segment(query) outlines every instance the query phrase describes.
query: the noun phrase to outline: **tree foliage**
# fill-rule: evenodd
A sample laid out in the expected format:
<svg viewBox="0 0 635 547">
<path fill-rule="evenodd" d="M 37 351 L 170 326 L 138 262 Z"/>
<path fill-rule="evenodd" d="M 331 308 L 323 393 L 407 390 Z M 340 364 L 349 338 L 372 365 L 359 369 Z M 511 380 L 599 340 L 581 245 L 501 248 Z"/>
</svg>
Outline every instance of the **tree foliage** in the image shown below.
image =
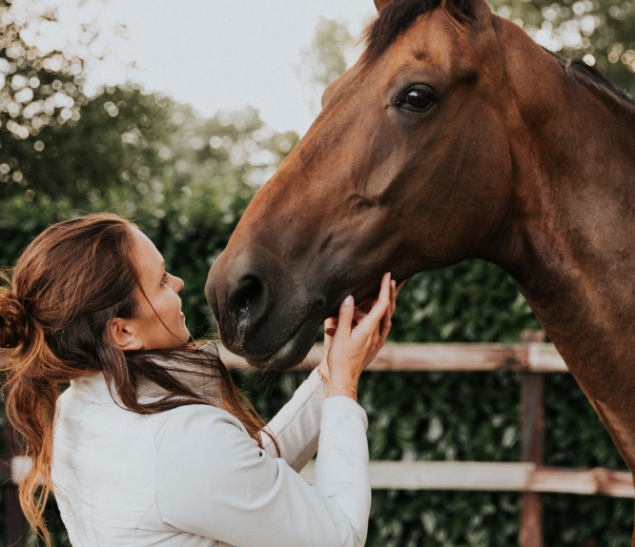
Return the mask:
<svg viewBox="0 0 635 547">
<path fill-rule="evenodd" d="M 635 3 L 631 0 L 562 0 L 554 2 L 550 0 L 490 0 L 490 4 L 496 13 L 517 23 L 539 44 L 568 58 L 581 58 L 590 65 L 594 65 L 616 85 L 634 94 L 635 90 L 635 12 Z"/>
<path fill-rule="evenodd" d="M 54 147 L 42 155 L 43 144 L 54 129 L 67 125 L 74 126 L 80 118 L 80 109 L 88 100 L 81 91 L 83 64 L 82 59 L 56 51 L 42 51 L 37 45 L 37 35 L 25 12 L 13 9 L 10 0 L 0 0 L 0 135 L 2 147 L 0 151 L 0 199 L 14 193 L 25 193 L 26 199 L 33 199 L 33 183 L 48 171 L 40 169 L 43 158 L 55 154 Z M 55 14 L 50 12 L 42 12 L 36 21 L 53 21 Z"/>
<path fill-rule="evenodd" d="M 303 84 L 303 88 L 306 92 L 308 105 L 316 115 L 319 111 L 320 99 L 325 88 L 345 71 L 347 67 L 344 51 L 352 45 L 352 37 L 345 22 L 320 17 L 315 29 L 314 37 L 310 45 L 301 51 L 301 64 L 295 68 L 296 74 Z"/>
</svg>

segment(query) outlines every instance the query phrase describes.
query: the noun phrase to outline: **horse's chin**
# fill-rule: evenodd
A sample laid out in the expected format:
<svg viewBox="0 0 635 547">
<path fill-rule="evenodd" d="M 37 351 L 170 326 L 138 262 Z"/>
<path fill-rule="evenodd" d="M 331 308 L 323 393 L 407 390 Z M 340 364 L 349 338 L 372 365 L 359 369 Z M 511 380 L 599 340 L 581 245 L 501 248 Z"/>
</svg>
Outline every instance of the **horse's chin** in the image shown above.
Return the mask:
<svg viewBox="0 0 635 547">
<path fill-rule="evenodd" d="M 235 348 L 227 346 L 231 351 L 244 356 L 249 365 L 259 369 L 283 371 L 300 364 L 305 358 L 314 345 L 321 324 L 327 317 L 337 317 L 341 303 L 346 294 L 353 293 L 356 303 L 360 303 L 369 298 L 378 296 L 378 285 L 377 280 L 373 279 L 356 288 L 336 291 L 339 297 L 319 300 L 313 304 L 312 308 L 291 336 L 267 357 L 263 358 L 250 356 L 248 351 L 242 345 Z"/>
<path fill-rule="evenodd" d="M 322 316 L 323 312 L 323 304 L 319 303 L 314 305 L 309 313 L 300 324 L 296 330 L 288 340 L 268 357 L 264 359 L 253 359 L 246 355 L 246 361 L 252 366 L 259 369 L 284 371 L 301 363 L 312 348 L 314 344 L 321 324 L 323 320 Z"/>
</svg>

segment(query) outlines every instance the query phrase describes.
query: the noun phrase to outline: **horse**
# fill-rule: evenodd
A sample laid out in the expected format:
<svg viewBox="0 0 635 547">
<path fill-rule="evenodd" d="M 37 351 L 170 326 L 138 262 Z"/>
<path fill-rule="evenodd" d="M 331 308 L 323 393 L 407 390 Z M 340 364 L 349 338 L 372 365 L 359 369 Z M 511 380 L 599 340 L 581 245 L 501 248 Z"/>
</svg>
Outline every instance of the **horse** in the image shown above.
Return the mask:
<svg viewBox="0 0 635 547">
<path fill-rule="evenodd" d="M 208 302 L 217 320 L 222 344 L 258 368 L 286 369 L 302 361 L 312 346 L 321 322 L 336 314 L 341 300 L 352 293 L 357 303 L 377 293 L 381 275 L 388 270 L 398 282 L 422 271 L 450 266 L 468 258 L 482 258 L 504 269 L 513 279 L 611 435 L 632 473 L 635 465 L 635 101 L 581 61 L 567 61 L 535 44 L 517 25 L 492 13 L 485 0 L 375 0 L 379 15 L 367 31 L 367 48 L 357 63 L 325 89 L 321 113 L 275 174 L 257 193 L 238 224 L 226 248 L 212 266 L 205 289 Z"/>
</svg>

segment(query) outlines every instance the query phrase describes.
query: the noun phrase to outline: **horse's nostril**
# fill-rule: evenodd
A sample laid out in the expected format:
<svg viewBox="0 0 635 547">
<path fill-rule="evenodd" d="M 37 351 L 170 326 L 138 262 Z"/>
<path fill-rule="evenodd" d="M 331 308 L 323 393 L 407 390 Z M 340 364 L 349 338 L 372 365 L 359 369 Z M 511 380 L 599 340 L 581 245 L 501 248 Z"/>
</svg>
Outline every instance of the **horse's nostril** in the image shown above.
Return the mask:
<svg viewBox="0 0 635 547">
<path fill-rule="evenodd" d="M 264 293 L 264 286 L 258 277 L 251 275 L 242 278 L 230 297 L 229 305 L 236 318 L 237 322 L 241 322 L 248 318 L 258 307 L 262 301 Z"/>
</svg>

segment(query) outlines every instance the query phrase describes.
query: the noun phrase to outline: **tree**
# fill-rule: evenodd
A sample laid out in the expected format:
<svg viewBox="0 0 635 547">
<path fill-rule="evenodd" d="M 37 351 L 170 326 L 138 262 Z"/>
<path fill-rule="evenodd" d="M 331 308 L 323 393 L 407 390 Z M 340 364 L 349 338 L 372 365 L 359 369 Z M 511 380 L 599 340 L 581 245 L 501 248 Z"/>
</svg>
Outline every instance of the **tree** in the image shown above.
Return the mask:
<svg viewBox="0 0 635 547">
<path fill-rule="evenodd" d="M 119 185 L 133 188 L 144 180 L 150 167 L 160 164 L 158 153 L 162 145 L 168 143 L 177 125 L 170 119 L 172 104 L 167 98 L 143 93 L 133 85 L 109 88 L 94 97 L 86 96 L 83 89 L 85 61 L 76 54 L 55 50 L 43 50 L 40 27 L 46 23 L 55 25 L 55 12 L 45 10 L 40 2 L 26 2 L 20 10 L 8 0 L 0 0 L 0 194 L 0 199 L 21 194 L 27 202 L 36 199 L 68 198 L 73 206 L 85 210 L 97 210 L 100 205 L 93 205 L 108 189 Z M 83 39 L 88 46 L 98 33 L 88 24 L 83 26 Z"/>
<path fill-rule="evenodd" d="M 352 37 L 346 24 L 342 21 L 328 19 L 320 17 L 315 29 L 314 37 L 310 45 L 301 51 L 301 64 L 295 68 L 296 75 L 303 82 L 307 95 L 307 103 L 315 115 L 320 111 L 320 98 L 326 87 L 346 70 L 347 65 L 344 53 L 347 47 L 351 45 Z"/>
<path fill-rule="evenodd" d="M 635 3 L 631 0 L 576 0 L 531 0 L 490 0 L 490 4 L 496 13 L 517 23 L 539 44 L 568 58 L 581 58 L 590 65 L 594 65 L 616 85 L 635 94 L 635 11 Z"/>
<path fill-rule="evenodd" d="M 31 176 L 33 166 L 43 148 L 43 141 L 51 131 L 62 126 L 76 124 L 80 117 L 80 108 L 88 101 L 81 91 L 83 63 L 81 59 L 55 51 L 42 51 L 36 46 L 37 34 L 23 12 L 12 9 L 11 0 L 0 0 L 0 135 L 2 147 L 0 151 L 0 197 L 26 191 L 26 199 L 32 199 L 34 180 Z M 38 20 L 54 21 L 55 14 L 51 12 L 40 12 Z"/>
</svg>

